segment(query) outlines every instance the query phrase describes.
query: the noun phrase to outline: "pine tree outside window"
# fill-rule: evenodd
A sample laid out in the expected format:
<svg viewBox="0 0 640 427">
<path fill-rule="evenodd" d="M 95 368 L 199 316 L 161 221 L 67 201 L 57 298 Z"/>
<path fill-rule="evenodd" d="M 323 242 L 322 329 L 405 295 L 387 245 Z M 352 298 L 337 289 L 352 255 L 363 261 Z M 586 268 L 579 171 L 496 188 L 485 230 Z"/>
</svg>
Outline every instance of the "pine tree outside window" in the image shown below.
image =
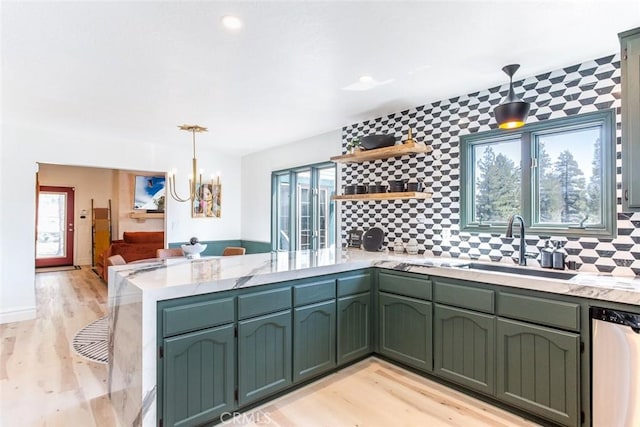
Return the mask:
<svg viewBox="0 0 640 427">
<path fill-rule="evenodd" d="M 461 137 L 461 231 L 504 232 L 508 218 L 515 213 L 523 216 L 530 232 L 538 235 L 614 237 L 616 213 L 615 186 L 615 110 L 607 110 L 582 115 L 533 123 L 512 132 L 492 131 Z"/>
</svg>

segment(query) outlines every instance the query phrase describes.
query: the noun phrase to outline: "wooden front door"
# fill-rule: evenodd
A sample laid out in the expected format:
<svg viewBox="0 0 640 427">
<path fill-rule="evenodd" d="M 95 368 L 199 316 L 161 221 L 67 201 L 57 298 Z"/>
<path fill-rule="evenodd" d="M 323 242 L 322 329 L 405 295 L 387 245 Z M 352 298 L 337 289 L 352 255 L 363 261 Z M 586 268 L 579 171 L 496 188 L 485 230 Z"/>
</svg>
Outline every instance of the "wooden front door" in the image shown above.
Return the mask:
<svg viewBox="0 0 640 427">
<path fill-rule="evenodd" d="M 35 263 L 36 267 L 48 267 L 73 265 L 74 231 L 74 188 L 67 187 L 39 186 L 37 209 L 36 242 L 36 258 Z"/>
</svg>

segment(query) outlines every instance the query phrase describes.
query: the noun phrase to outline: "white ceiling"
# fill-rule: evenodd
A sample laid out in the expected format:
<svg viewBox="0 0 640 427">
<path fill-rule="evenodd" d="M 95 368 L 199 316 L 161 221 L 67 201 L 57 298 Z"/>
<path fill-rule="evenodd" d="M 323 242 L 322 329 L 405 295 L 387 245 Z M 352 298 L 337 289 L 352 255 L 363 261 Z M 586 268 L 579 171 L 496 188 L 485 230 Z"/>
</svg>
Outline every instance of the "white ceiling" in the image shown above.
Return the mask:
<svg viewBox="0 0 640 427">
<path fill-rule="evenodd" d="M 194 123 L 209 127 L 209 133 L 199 137 L 198 143 L 240 155 L 331 131 L 348 124 L 505 83 L 507 78 L 500 69 L 509 62 L 522 64 L 515 80 L 618 52 L 618 32 L 640 26 L 640 0 L 508 1 L 264 1 L 242 2 L 184 1 L 56 1 L 34 2 L 2 1 L 2 120 L 144 142 L 190 145 L 190 137 L 176 129 L 182 123 Z M 349 91 L 341 89 L 355 83 L 361 74 L 371 74 L 377 81 L 391 81 L 367 91 Z M 220 26 L 220 18 L 227 13 L 239 16 L 244 22 L 244 29 L 233 34 Z"/>
</svg>

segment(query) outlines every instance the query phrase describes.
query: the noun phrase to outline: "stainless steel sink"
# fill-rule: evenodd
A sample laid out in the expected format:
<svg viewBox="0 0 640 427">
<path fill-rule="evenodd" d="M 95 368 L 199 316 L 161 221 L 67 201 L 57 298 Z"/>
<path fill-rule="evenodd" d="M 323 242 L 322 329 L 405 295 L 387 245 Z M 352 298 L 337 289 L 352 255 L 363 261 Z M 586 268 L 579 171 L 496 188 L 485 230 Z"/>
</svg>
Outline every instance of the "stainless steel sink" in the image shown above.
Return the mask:
<svg viewBox="0 0 640 427">
<path fill-rule="evenodd" d="M 578 275 L 575 273 L 570 273 L 562 271 L 546 270 L 530 269 L 523 267 L 510 266 L 491 264 L 485 264 L 472 262 L 462 268 L 465 268 L 494 272 L 498 272 L 528 276 L 532 276 L 564 280 L 568 280 Z"/>
</svg>

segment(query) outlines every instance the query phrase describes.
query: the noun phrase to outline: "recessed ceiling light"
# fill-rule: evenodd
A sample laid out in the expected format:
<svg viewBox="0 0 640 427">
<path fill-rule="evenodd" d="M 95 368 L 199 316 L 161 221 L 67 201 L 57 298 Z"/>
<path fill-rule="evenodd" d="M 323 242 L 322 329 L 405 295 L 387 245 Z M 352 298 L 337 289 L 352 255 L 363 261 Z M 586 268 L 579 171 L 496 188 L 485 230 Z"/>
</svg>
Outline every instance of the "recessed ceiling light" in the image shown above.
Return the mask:
<svg viewBox="0 0 640 427">
<path fill-rule="evenodd" d="M 370 75 L 363 75 L 355 82 L 347 86 L 342 88 L 342 90 L 353 91 L 364 91 L 373 89 L 380 86 L 392 83 L 395 79 L 391 78 L 384 81 L 378 81 Z"/>
<path fill-rule="evenodd" d="M 238 30 L 242 28 L 243 27 L 243 23 L 238 17 L 231 15 L 227 15 L 222 17 L 221 21 L 224 27 L 230 30 Z"/>
<path fill-rule="evenodd" d="M 362 75 L 359 79 L 360 83 L 367 84 L 371 84 L 375 81 L 373 77 L 369 75 Z"/>
</svg>

